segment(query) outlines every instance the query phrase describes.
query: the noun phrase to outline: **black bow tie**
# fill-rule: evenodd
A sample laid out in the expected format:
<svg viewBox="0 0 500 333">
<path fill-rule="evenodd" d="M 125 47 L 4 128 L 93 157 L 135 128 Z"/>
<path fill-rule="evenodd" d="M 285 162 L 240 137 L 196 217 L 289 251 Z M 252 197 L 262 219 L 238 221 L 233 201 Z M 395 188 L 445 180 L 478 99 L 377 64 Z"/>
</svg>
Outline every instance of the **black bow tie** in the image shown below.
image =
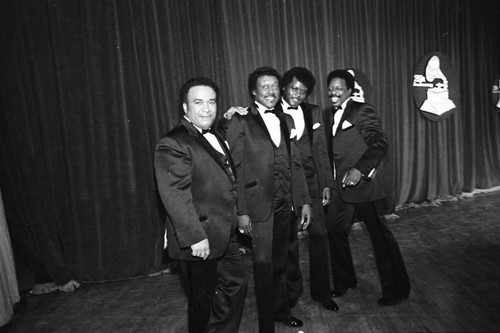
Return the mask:
<svg viewBox="0 0 500 333">
<path fill-rule="evenodd" d="M 272 113 L 276 115 L 277 115 L 277 113 L 276 109 L 271 109 L 273 110 L 269 109 L 266 109 L 264 113 Z"/>
<path fill-rule="evenodd" d="M 289 111 L 290 109 L 297 110 L 298 108 L 299 107 L 294 107 L 290 106 L 288 108 Z"/>
<path fill-rule="evenodd" d="M 209 133 L 215 134 L 214 133 L 215 131 L 211 128 L 209 129 L 202 129 L 202 132 L 201 132 L 203 135 Z"/>
<path fill-rule="evenodd" d="M 335 112 L 342 109 L 342 107 L 340 106 L 335 106 L 333 109 L 334 113 Z"/>
</svg>

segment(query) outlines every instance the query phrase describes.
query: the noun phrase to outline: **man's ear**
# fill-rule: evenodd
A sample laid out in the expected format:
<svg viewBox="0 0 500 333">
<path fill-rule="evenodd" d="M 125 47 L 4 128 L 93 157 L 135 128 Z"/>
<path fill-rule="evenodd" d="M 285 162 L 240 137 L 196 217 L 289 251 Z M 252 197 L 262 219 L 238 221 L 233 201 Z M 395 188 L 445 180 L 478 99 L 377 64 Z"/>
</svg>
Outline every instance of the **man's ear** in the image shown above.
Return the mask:
<svg viewBox="0 0 500 333">
<path fill-rule="evenodd" d="M 184 112 L 185 113 L 187 113 L 187 105 L 188 104 L 184 103 L 182 105 Z"/>
</svg>

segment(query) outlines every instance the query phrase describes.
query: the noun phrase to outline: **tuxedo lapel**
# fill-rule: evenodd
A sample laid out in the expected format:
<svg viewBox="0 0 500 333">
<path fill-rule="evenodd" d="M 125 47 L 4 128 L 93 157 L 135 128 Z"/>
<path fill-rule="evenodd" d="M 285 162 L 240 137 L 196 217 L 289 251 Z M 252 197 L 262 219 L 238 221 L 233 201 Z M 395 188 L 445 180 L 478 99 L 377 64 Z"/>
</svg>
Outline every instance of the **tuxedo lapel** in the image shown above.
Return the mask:
<svg viewBox="0 0 500 333">
<path fill-rule="evenodd" d="M 304 117 L 305 127 L 307 131 L 311 143 L 312 145 L 313 139 L 313 124 L 311 108 L 306 104 L 304 102 L 301 106 L 303 115 Z"/>
<path fill-rule="evenodd" d="M 282 137 L 285 141 L 286 146 L 290 155 L 290 139 L 289 141 L 290 132 L 286 117 L 291 117 L 283 112 L 280 104 L 279 103 L 275 105 L 275 110 L 277 110 L 277 117 L 280 123 L 280 128 Z M 268 137 L 271 143 L 273 143 L 273 141 L 265 123 L 262 117 L 256 107 L 252 107 L 251 110 L 250 115 L 253 116 L 256 121 L 261 127 Z"/>
<path fill-rule="evenodd" d="M 353 99 L 349 100 L 347 104 L 337 128 L 337 132 L 339 132 L 343 131 L 342 124 L 346 121 L 347 121 L 353 125 L 355 125 L 355 121 L 356 105 L 354 105 L 354 103 Z"/>
<path fill-rule="evenodd" d="M 221 134 L 220 136 L 218 132 L 213 133 L 218 140 L 221 147 L 224 152 L 226 160 L 229 165 L 230 173 L 227 174 L 231 177 L 229 178 L 236 177 L 236 170 L 230 153 L 225 141 L 223 140 Z M 223 164 L 225 172 L 226 171 L 228 171 L 224 165 Z"/>
<path fill-rule="evenodd" d="M 231 174 L 227 169 L 221 157 L 221 153 L 216 150 L 204 136 L 204 135 L 197 130 L 192 123 L 182 118 L 182 125 L 186 128 L 190 135 L 197 139 L 197 140 L 205 149 L 208 153 L 223 170 L 227 174 L 229 178 L 233 178 L 235 174 L 235 168 L 227 148 L 224 142 L 216 131 L 214 134 L 222 148 L 229 163 L 229 167 L 231 168 Z"/>
<path fill-rule="evenodd" d="M 287 149 L 288 150 L 290 156 L 290 139 L 289 141 L 290 134 L 290 130 L 288 125 L 287 119 L 291 119 L 293 123 L 293 119 L 291 116 L 284 113 L 281 103 L 277 103 L 274 109 L 278 112 L 276 114 L 280 122 L 280 128 L 283 139 L 284 138 Z"/>
<path fill-rule="evenodd" d="M 290 142 L 290 138 L 289 140 L 290 132 L 286 119 L 283 119 L 287 116 L 283 113 L 278 117 L 280 121 L 280 126 L 282 137 L 285 141 L 286 146 L 289 154 L 291 157 Z"/>
<path fill-rule="evenodd" d="M 261 128 L 263 132 L 267 135 L 271 143 L 273 142 L 270 134 L 264 121 L 262 117 L 255 106 L 251 107 L 250 115 L 254 118 L 257 123 Z"/>
</svg>

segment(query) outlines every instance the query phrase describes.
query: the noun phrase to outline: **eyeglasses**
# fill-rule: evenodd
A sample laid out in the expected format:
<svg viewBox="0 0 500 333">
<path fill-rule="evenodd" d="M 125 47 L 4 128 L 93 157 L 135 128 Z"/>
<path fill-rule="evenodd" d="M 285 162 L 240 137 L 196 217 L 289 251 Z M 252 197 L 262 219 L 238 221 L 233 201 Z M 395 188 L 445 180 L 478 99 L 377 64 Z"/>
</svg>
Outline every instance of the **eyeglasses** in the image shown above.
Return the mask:
<svg viewBox="0 0 500 333">
<path fill-rule="evenodd" d="M 308 90 L 306 89 L 302 89 L 295 87 L 290 87 L 291 92 L 295 94 L 299 94 L 299 95 L 303 96 L 307 95 Z"/>
</svg>

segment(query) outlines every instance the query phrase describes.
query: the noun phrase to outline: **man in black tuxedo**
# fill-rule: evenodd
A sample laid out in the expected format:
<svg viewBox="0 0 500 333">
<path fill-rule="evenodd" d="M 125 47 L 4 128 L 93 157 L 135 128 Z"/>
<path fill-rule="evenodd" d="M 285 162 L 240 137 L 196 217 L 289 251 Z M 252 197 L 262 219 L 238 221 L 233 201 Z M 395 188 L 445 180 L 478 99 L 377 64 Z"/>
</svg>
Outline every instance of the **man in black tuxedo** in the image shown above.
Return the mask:
<svg viewBox="0 0 500 333">
<path fill-rule="evenodd" d="M 334 288 L 331 296 L 340 297 L 350 288 L 354 288 L 357 284 L 349 244 L 348 233 L 356 215 L 363 221 L 371 238 L 383 296 L 377 302 L 381 305 L 394 305 L 409 296 L 410 284 L 406 269 L 396 240 L 386 224 L 380 200 L 387 196 L 382 173 L 378 170 L 388 148 L 387 136 L 383 130 L 377 113 L 371 105 L 354 101 L 350 97 L 354 89 L 354 77 L 346 70 L 335 70 L 329 74 L 327 79 L 328 93 L 332 106 L 333 115 L 329 112 L 325 113 L 326 118 L 329 153 L 334 173 L 334 185 L 327 223 L 330 240 L 330 250 Z"/>
<path fill-rule="evenodd" d="M 330 285 L 328 236 L 325 223 L 324 206 L 330 203 L 330 189 L 333 185 L 333 178 L 328 156 L 324 127 L 323 114 L 319 107 L 305 102 L 306 97 L 313 92 L 316 81 L 312 73 L 304 67 L 295 67 L 284 73 L 281 83 L 282 95 L 281 102 L 278 106 L 286 113 L 291 115 L 294 121 L 303 166 L 311 199 L 311 205 L 313 221 L 307 230 L 309 241 L 309 262 L 310 292 L 311 298 L 319 302 L 328 310 L 336 311 L 340 309 L 330 295 Z M 303 289 L 303 280 L 299 265 L 299 247 L 296 223 L 292 223 L 289 255 L 287 265 L 287 279 L 291 306 L 295 305 Z M 296 220 L 295 213 L 292 213 L 292 220 Z"/>
<path fill-rule="evenodd" d="M 249 92 L 255 103 L 250 107 L 247 115 L 234 114 L 227 128 L 227 138 L 236 169 L 238 197 L 238 225 L 241 232 L 252 237 L 252 251 L 254 259 L 254 275 L 260 332 L 274 332 L 274 321 L 278 321 L 292 327 L 302 327 L 302 322 L 291 315 L 287 294 L 286 279 L 286 263 L 288 254 L 292 201 L 295 211 L 300 212 L 302 226 L 307 227 L 311 217 L 309 196 L 300 157 L 299 149 L 296 142 L 293 121 L 289 115 L 279 112 L 275 108 L 280 96 L 279 84 L 280 76 L 275 69 L 262 66 L 249 75 L 248 84 Z"/>
<path fill-rule="evenodd" d="M 237 224 L 235 168 L 227 147 L 219 134 L 211 130 L 217 111 L 218 88 L 214 82 L 205 78 L 194 78 L 185 83 L 180 92 L 180 99 L 184 112 L 184 116 L 179 125 L 158 142 L 155 152 L 155 168 L 159 192 L 167 213 L 166 223 L 169 257 L 178 260 L 182 276 L 187 284 L 188 300 L 188 318 L 189 332 L 237 332 L 240 324 L 247 284 L 247 274 L 235 235 Z"/>
</svg>

